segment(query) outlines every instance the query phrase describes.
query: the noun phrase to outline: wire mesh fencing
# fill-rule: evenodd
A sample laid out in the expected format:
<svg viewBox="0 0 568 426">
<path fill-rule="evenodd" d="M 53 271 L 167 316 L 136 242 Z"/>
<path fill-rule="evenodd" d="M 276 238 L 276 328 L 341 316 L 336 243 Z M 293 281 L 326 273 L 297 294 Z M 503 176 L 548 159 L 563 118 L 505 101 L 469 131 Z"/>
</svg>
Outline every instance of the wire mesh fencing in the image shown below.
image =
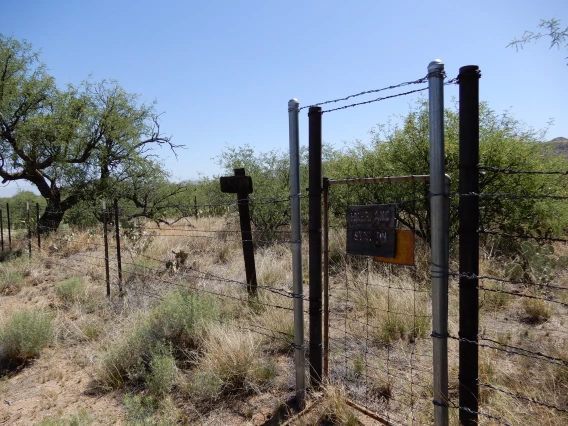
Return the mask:
<svg viewBox="0 0 568 426">
<path fill-rule="evenodd" d="M 568 330 L 568 299 L 567 272 L 568 260 L 564 224 L 568 189 L 565 171 L 526 170 L 479 165 L 478 170 L 485 181 L 503 180 L 502 187 L 514 188 L 505 192 L 490 192 L 491 186 L 479 193 L 462 194 L 458 197 L 478 197 L 480 206 L 480 225 L 477 231 L 480 238 L 479 271 L 454 272 L 453 277 L 474 283 L 479 293 L 479 324 L 477 339 L 464 338 L 460 331 L 450 329 L 450 339 L 471 351 L 478 351 L 479 358 L 477 382 L 479 399 L 479 424 L 502 424 L 506 425 L 539 424 L 562 425 L 568 421 Z M 454 410 L 469 410 L 454 402 Z"/>
<path fill-rule="evenodd" d="M 433 365 L 431 330 L 430 250 L 427 244 L 417 239 L 418 250 L 414 258 L 414 245 L 407 247 L 411 252 L 411 262 L 405 266 L 378 262 L 372 257 L 349 254 L 346 245 L 346 211 L 349 205 L 392 204 L 397 205 L 398 229 L 406 227 L 402 224 L 426 219 L 429 203 L 428 182 L 376 183 L 363 183 L 365 179 L 353 179 L 349 185 L 332 185 L 329 194 L 329 230 L 328 257 L 329 291 L 328 347 L 324 356 L 328 358 L 328 380 L 343 385 L 350 400 L 387 424 L 431 424 L 433 419 L 432 390 Z"/>
</svg>

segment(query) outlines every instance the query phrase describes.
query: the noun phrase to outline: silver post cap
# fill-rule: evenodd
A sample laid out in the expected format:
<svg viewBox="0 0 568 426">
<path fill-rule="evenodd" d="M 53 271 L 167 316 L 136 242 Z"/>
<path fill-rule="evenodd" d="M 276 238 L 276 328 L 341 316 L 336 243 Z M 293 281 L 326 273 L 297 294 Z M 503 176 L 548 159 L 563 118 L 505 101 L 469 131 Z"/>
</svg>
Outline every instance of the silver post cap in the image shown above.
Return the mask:
<svg viewBox="0 0 568 426">
<path fill-rule="evenodd" d="M 438 70 L 443 70 L 444 68 L 444 63 L 439 59 L 434 59 L 436 60 L 431 61 L 429 65 L 428 66 L 428 71 L 430 72 Z"/>
<path fill-rule="evenodd" d="M 289 99 L 288 106 L 290 108 L 294 108 L 298 106 L 299 105 L 299 101 L 295 98 L 294 98 L 290 100 Z"/>
</svg>

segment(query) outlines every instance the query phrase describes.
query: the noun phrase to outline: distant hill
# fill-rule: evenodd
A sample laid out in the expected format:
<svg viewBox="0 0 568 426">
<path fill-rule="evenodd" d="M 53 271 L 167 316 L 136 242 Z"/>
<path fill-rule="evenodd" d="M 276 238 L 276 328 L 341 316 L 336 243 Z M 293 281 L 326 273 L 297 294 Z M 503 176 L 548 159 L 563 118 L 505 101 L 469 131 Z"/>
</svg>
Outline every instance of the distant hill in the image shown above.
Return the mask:
<svg viewBox="0 0 568 426">
<path fill-rule="evenodd" d="M 556 154 L 561 155 L 568 159 L 568 139 L 563 137 L 557 137 L 548 142 L 545 143 L 545 145 L 551 146 L 553 150 Z"/>
</svg>

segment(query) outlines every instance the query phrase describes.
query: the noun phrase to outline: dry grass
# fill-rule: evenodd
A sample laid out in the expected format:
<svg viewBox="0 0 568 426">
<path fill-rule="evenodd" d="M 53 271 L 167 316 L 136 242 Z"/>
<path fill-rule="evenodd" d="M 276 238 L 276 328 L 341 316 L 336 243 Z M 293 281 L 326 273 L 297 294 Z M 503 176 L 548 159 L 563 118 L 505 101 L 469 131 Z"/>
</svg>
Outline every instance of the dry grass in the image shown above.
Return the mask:
<svg viewBox="0 0 568 426">
<path fill-rule="evenodd" d="M 125 424 L 251 424 L 258 411 L 288 397 L 293 386 L 292 345 L 294 330 L 291 291 L 291 256 L 288 244 L 265 245 L 255 250 L 259 300 L 248 304 L 241 245 L 236 217 L 195 219 L 171 227 L 146 224 L 122 239 L 125 296 L 117 298 L 116 262 L 111 242 L 111 299 L 105 297 L 104 253 L 101 236 L 94 232 L 67 232 L 42 244 L 46 249 L 30 261 L 26 256 L 0 263 L 0 290 L 14 301 L 1 306 L 2 323 L 22 308 L 53 308 L 56 340 L 48 353 L 65 354 L 70 363 L 96 377 L 102 400 L 116 407 Z M 344 255 L 344 231 L 334 229 L 330 235 L 331 307 L 330 379 L 342 385 L 327 388 L 312 417 L 300 418 L 296 424 L 358 424 L 357 417 L 346 404 L 345 396 L 369 404 L 374 411 L 389 413 L 393 422 L 430 425 L 432 418 L 432 346 L 430 318 L 429 253 L 426 246 L 417 246 L 416 267 L 405 268 L 381 265 Z M 568 302 L 568 291 L 522 287 L 484 280 L 482 285 L 491 291 L 481 291 L 481 333 L 498 348 L 518 347 L 567 361 L 567 308 L 550 301 Z M 481 381 L 510 393 L 568 409 L 568 367 L 539 359 L 486 348 L 481 350 Z M 567 424 L 565 413 L 486 387 L 481 387 L 481 409 L 513 425 L 534 424 L 557 426 Z M 63 403 L 48 383 L 65 383 L 69 378 L 65 368 L 61 367 L 39 374 L 42 403 L 52 411 Z M 504 276 L 506 264 L 488 252 L 481 262 L 481 274 Z M 450 396 L 457 402 L 457 343 L 450 341 Z M 450 282 L 450 334 L 458 335 L 457 282 Z M 188 303 L 188 299 L 178 298 L 179 290 L 211 298 L 208 302 Z M 47 425 L 72 420 L 77 408 L 45 420 Z M 19 385 L 11 379 L 0 383 L 0 389 L 11 395 Z M 567 287 L 568 273 L 559 270 L 553 284 Z M 308 295 L 307 243 L 303 248 L 305 284 Z M 98 425 L 100 419 L 87 410 L 83 417 Z M 196 315 L 206 317 L 203 322 L 188 321 Z M 271 396 L 271 404 L 252 402 Z M 493 424 L 490 419 L 481 417 L 481 424 Z M 231 410 L 240 414 L 229 422 Z M 566 248 L 558 247 L 555 252 L 560 256 Z M 451 410 L 452 419 L 456 420 L 457 410 Z M 179 253 L 188 254 L 182 263 Z"/>
</svg>

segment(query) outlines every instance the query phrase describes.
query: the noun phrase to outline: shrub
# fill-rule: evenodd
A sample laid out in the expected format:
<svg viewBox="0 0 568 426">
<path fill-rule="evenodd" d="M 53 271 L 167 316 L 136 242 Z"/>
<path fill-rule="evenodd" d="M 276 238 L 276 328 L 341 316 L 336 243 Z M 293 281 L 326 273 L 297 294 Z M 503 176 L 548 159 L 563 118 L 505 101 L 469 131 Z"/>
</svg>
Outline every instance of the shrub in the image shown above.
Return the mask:
<svg viewBox="0 0 568 426">
<path fill-rule="evenodd" d="M 551 310 L 546 301 L 541 299 L 525 298 L 522 303 L 524 311 L 526 315 L 525 320 L 532 324 L 537 324 L 545 322 L 551 317 Z"/>
<path fill-rule="evenodd" d="M 176 377 L 176 363 L 171 351 L 171 348 L 164 345 L 162 348 L 156 348 L 149 363 L 149 371 L 146 372 L 145 377 L 145 381 L 146 387 L 151 394 L 157 397 L 162 397 L 171 391 Z"/>
<path fill-rule="evenodd" d="M 36 424 L 36 426 L 88 426 L 93 424 L 93 418 L 86 411 L 80 410 L 79 412 L 69 417 L 65 417 L 59 416 L 46 418 Z"/>
<path fill-rule="evenodd" d="M 83 283 L 81 279 L 77 277 L 72 277 L 63 281 L 56 283 L 55 288 L 56 295 L 66 303 L 71 304 L 75 301 L 79 299 L 80 295 L 83 293 L 84 287 Z"/>
<path fill-rule="evenodd" d="M 148 379 L 150 383 L 155 384 L 159 380 L 165 381 L 167 367 L 165 358 L 173 356 L 181 357 L 185 355 L 188 350 L 196 349 L 200 344 L 204 330 L 209 323 L 218 317 L 219 311 L 214 299 L 206 295 L 201 295 L 185 291 L 181 291 L 169 294 L 149 312 L 140 316 L 134 321 L 132 328 L 110 346 L 104 355 L 98 374 L 99 380 L 103 386 L 110 388 L 118 388 L 129 382 L 135 382 Z M 162 357 L 160 361 L 156 361 L 155 367 L 162 370 L 157 376 L 152 379 L 152 360 L 157 357 Z M 164 351 L 164 345 L 168 346 L 168 351 Z M 146 374 L 150 370 L 150 377 Z"/>
<path fill-rule="evenodd" d="M 275 377 L 276 369 L 273 363 L 263 359 L 260 353 L 259 340 L 250 332 L 244 332 L 225 326 L 218 326 L 210 329 L 203 348 L 204 352 L 197 368 L 198 372 L 194 384 L 191 388 L 192 393 L 206 399 L 216 399 L 222 394 L 244 394 L 258 391 Z"/>
<path fill-rule="evenodd" d="M 50 343 L 54 332 L 51 314 L 41 310 L 25 310 L 12 315 L 2 328 L 0 334 L 0 342 L 9 358 L 11 359 L 23 361 L 39 356 L 40 352 Z"/>
<path fill-rule="evenodd" d="M 548 199 L 537 200 L 523 195 L 566 195 L 566 189 L 560 180 L 543 175 L 531 174 L 510 175 L 494 171 L 490 168 L 535 171 L 566 170 L 566 160 L 558 156 L 553 156 L 541 142 L 542 135 L 525 127 L 507 112 L 498 115 L 485 104 L 480 104 L 480 164 L 485 167 L 480 176 L 480 192 L 491 194 L 502 193 L 519 194 L 521 198 L 491 197 L 480 198 L 480 222 L 486 228 L 511 233 L 549 235 L 560 234 L 568 222 L 568 210 L 556 201 Z M 381 127 L 379 132 L 374 132 L 371 143 L 356 142 L 343 152 L 336 155 L 327 166 L 332 178 L 429 174 L 429 128 L 428 105 L 427 100 L 420 100 L 403 119 L 401 125 Z M 330 203 L 335 206 L 332 212 L 343 218 L 347 204 L 398 203 L 397 219 L 428 242 L 430 237 L 429 183 L 402 183 L 393 185 L 385 184 L 359 185 L 348 188 L 335 188 L 330 193 Z M 447 108 L 444 114 L 446 171 L 452 178 L 452 193 L 458 192 L 459 184 L 459 115 L 457 108 Z M 457 234 L 459 196 L 451 199 L 450 223 L 452 236 Z"/>
<path fill-rule="evenodd" d="M 17 294 L 24 285 L 25 281 L 23 274 L 19 271 L 11 268 L 7 268 L 1 271 L 0 278 L 0 295 L 10 295 Z"/>
</svg>

